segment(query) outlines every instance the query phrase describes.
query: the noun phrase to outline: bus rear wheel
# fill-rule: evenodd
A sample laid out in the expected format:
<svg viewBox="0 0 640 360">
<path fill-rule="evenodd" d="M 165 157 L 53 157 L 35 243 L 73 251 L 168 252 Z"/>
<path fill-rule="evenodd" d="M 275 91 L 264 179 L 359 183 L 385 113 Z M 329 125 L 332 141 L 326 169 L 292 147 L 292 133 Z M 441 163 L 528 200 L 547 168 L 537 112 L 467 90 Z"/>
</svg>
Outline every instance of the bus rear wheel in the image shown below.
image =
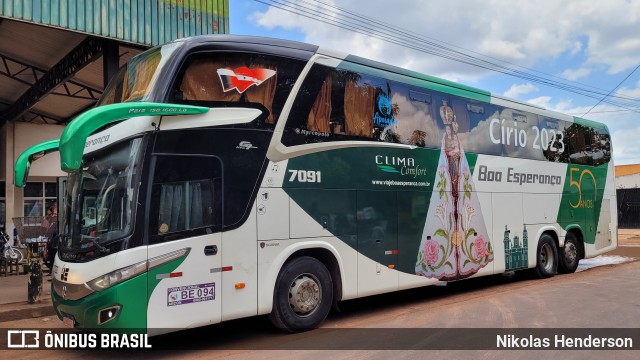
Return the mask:
<svg viewBox="0 0 640 360">
<path fill-rule="evenodd" d="M 299 332 L 308 330 L 318 327 L 326 318 L 330 310 L 333 299 L 333 286 L 330 273 L 323 263 L 312 257 L 305 256 L 294 259 L 284 265 L 279 274 L 275 285 L 273 311 L 269 314 L 270 321 L 277 327 L 288 332 Z"/>
<path fill-rule="evenodd" d="M 580 258 L 580 245 L 577 238 L 575 234 L 571 232 L 568 232 L 565 239 L 565 244 L 563 248 L 559 250 L 559 255 L 558 272 L 563 273 L 571 273 L 575 272 L 578 266 Z"/>
<path fill-rule="evenodd" d="M 543 234 L 540 238 L 538 243 L 536 255 L 536 265 L 533 271 L 535 276 L 539 278 L 548 278 L 554 276 L 557 270 L 558 264 L 558 255 L 555 242 L 551 236 L 547 234 Z"/>
</svg>

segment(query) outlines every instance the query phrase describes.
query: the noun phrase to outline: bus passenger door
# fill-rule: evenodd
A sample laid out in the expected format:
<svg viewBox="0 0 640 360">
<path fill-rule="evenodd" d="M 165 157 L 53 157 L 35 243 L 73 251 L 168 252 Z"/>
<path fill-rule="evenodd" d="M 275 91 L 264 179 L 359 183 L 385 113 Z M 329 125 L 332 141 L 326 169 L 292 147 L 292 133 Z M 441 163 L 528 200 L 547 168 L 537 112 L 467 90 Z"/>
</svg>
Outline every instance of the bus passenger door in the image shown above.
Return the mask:
<svg viewBox="0 0 640 360">
<path fill-rule="evenodd" d="M 221 277 L 222 181 L 222 163 L 216 156 L 161 155 L 152 157 L 153 181 L 149 190 L 148 213 L 148 257 L 149 261 L 147 327 L 151 333 L 163 333 L 162 328 L 187 328 L 221 322 Z"/>
</svg>

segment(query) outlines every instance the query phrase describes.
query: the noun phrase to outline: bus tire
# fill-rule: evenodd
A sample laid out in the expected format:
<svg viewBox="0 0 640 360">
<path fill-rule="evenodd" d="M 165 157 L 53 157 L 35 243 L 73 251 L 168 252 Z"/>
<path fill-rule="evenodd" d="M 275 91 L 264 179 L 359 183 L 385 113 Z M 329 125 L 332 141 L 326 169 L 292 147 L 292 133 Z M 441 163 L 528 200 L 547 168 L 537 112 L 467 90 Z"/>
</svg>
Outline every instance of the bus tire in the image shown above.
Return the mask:
<svg viewBox="0 0 640 360">
<path fill-rule="evenodd" d="M 574 233 L 568 232 L 565 239 L 565 244 L 563 248 L 559 249 L 558 272 L 563 274 L 575 272 L 578 266 L 580 258 L 580 245 L 579 241 Z"/>
<path fill-rule="evenodd" d="M 276 327 L 289 332 L 300 332 L 316 328 L 325 320 L 331 308 L 333 300 L 333 287 L 331 275 L 325 265 L 314 257 L 302 256 L 287 262 L 281 270 L 275 283 L 273 309 L 269 316 L 270 320 Z"/>
<path fill-rule="evenodd" d="M 548 278 L 554 276 L 557 270 L 558 264 L 558 254 L 554 239 L 548 234 L 543 234 L 540 238 L 538 243 L 536 255 L 536 265 L 533 271 L 534 275 L 539 278 Z"/>
</svg>

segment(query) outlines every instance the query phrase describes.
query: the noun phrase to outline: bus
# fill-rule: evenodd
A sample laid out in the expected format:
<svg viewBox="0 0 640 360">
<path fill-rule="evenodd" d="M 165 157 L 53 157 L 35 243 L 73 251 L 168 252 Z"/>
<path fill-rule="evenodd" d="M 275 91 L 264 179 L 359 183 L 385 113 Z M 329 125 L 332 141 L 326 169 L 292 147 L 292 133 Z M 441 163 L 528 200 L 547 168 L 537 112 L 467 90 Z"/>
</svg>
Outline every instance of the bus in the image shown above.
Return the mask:
<svg viewBox="0 0 640 360">
<path fill-rule="evenodd" d="M 580 260 L 608 252 L 617 247 L 616 200 L 610 133 L 604 124 L 569 116 L 456 83 L 307 44 L 266 38 L 213 35 L 180 39 L 142 53 L 125 65 L 108 85 L 96 107 L 76 117 L 65 129 L 60 138 L 29 148 L 16 162 L 16 186 L 24 184 L 30 163 L 43 153 L 60 151 L 61 168 L 68 173 L 65 208 L 59 212 L 63 228 L 53 270 L 52 299 L 58 317 L 71 327 L 93 329 L 144 329 L 152 335 L 257 315 L 268 315 L 275 326 L 291 332 L 317 328 L 339 301 L 487 275 L 525 271 L 542 278 L 576 271 Z"/>
</svg>

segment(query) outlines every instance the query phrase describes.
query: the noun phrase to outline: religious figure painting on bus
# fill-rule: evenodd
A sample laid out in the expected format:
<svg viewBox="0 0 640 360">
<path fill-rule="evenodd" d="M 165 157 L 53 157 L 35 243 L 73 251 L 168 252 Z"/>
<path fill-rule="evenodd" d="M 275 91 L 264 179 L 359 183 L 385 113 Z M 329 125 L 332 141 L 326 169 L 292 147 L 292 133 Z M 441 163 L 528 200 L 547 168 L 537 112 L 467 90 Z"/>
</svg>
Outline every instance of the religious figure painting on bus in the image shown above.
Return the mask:
<svg viewBox="0 0 640 360">
<path fill-rule="evenodd" d="M 493 260 L 493 250 L 475 191 L 470 169 L 458 137 L 458 125 L 452 108 L 444 100 L 439 113 L 445 127 L 436 177 L 434 191 L 432 195 L 416 263 L 416 274 L 442 280 L 455 280 L 471 276 Z"/>
</svg>

